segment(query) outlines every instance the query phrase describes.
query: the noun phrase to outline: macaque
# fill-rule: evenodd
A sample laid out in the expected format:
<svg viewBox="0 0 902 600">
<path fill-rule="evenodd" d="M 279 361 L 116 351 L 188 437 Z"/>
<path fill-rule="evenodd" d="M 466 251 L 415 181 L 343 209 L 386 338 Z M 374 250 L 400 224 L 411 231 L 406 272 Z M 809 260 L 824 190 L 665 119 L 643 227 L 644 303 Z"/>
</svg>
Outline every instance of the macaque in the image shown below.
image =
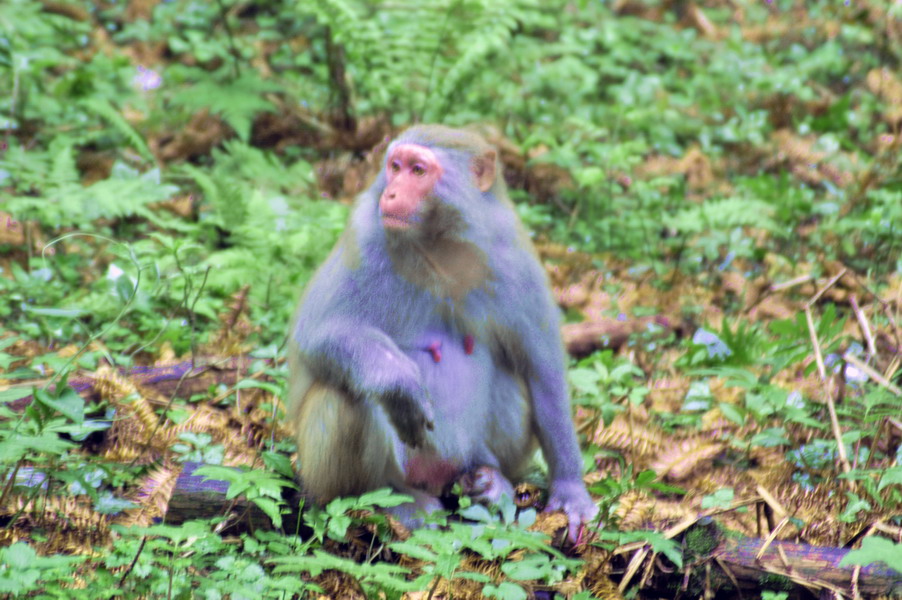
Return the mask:
<svg viewBox="0 0 902 600">
<path fill-rule="evenodd" d="M 496 502 L 504 495 L 514 496 L 511 482 L 522 475 L 538 443 L 549 466 L 549 510 L 563 509 L 570 521 L 570 536 L 598 512 L 581 479 L 581 458 L 569 408 L 558 313 L 543 268 L 509 201 L 495 150 L 476 134 L 440 126 L 415 126 L 388 146 L 384 168 L 370 188 L 359 196 L 343 236 L 304 293 L 290 337 L 291 353 L 290 418 L 296 429 L 300 477 L 305 490 L 318 502 L 388 486 L 414 498 L 392 512 L 409 527 L 421 524 L 422 514 L 441 508 L 439 494 L 456 480 L 478 501 Z"/>
</svg>

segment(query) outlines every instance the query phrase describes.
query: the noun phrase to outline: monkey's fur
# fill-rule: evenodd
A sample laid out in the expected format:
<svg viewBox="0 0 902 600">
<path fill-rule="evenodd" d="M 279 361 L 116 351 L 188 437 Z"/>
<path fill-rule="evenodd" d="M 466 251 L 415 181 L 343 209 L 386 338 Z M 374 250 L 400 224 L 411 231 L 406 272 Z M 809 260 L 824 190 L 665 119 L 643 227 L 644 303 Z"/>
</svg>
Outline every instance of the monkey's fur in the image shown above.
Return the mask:
<svg viewBox="0 0 902 600">
<path fill-rule="evenodd" d="M 414 513 L 441 507 L 436 495 L 451 481 L 480 469 L 490 474 L 488 483 L 473 493 L 491 502 L 513 491 L 510 481 L 521 475 L 537 443 L 541 445 L 550 471 L 549 509 L 565 509 L 572 526 L 591 519 L 597 511 L 582 483 L 580 455 L 569 409 L 558 310 L 551 295 L 544 272 L 508 198 L 495 151 L 477 134 L 438 126 L 417 126 L 406 131 L 388 148 L 386 165 L 396 148 L 427 148 L 438 160 L 441 176 L 430 193 L 419 200 L 414 225 L 400 230 L 383 226 L 381 197 L 391 177 L 385 167 L 370 188 L 359 196 L 344 234 L 303 295 L 291 336 L 290 417 L 297 431 L 300 476 L 305 489 L 319 502 L 388 486 L 413 496 L 415 501 L 394 512 L 409 525 L 419 524 Z"/>
</svg>

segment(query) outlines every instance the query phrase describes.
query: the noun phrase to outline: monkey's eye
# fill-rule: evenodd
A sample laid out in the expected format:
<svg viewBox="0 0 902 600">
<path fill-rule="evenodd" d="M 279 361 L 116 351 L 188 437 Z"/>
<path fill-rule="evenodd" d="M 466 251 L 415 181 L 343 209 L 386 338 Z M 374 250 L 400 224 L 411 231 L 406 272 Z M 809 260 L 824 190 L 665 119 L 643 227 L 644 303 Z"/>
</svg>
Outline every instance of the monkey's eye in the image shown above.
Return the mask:
<svg viewBox="0 0 902 600">
<path fill-rule="evenodd" d="M 426 171 L 426 170 L 423 166 L 419 165 L 414 165 L 412 169 L 412 171 L 415 175 L 420 176 L 421 176 L 425 175 Z"/>
<path fill-rule="evenodd" d="M 400 163 L 397 161 L 393 161 L 390 166 L 392 173 L 396 173 L 400 171 Z"/>
</svg>

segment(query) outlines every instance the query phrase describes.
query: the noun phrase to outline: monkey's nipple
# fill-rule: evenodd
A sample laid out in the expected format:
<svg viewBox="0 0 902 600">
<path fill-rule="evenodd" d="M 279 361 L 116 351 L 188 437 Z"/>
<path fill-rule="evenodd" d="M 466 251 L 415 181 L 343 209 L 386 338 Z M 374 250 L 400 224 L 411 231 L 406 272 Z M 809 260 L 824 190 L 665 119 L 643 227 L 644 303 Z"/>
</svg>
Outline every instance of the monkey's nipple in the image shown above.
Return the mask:
<svg viewBox="0 0 902 600">
<path fill-rule="evenodd" d="M 475 342 L 474 336 L 468 333 L 464 338 L 464 350 L 467 355 L 472 355 L 474 350 Z"/>
<path fill-rule="evenodd" d="M 435 341 L 430 344 L 426 349 L 431 355 L 434 362 L 438 364 L 441 360 L 442 354 L 441 356 L 442 341 Z"/>
</svg>

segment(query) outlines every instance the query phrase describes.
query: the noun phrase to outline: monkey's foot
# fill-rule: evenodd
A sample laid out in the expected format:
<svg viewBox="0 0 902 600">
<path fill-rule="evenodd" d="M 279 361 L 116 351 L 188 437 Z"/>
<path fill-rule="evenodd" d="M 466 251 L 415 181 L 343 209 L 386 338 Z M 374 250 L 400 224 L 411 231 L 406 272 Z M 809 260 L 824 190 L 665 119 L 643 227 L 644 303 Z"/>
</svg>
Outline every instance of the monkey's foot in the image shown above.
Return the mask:
<svg viewBox="0 0 902 600">
<path fill-rule="evenodd" d="M 500 502 L 501 498 L 505 495 L 512 499 L 514 498 L 514 490 L 512 485 L 498 469 L 487 465 L 483 465 L 472 470 L 461 476 L 458 481 L 465 495 L 470 496 L 474 501 L 484 504 L 496 504 Z"/>
<path fill-rule="evenodd" d="M 572 480 L 552 482 L 549 499 L 545 511 L 561 510 L 566 514 L 569 523 L 568 536 L 572 544 L 582 537 L 582 526 L 590 522 L 597 514 L 599 510 L 589 495 L 582 480 Z"/>
</svg>

